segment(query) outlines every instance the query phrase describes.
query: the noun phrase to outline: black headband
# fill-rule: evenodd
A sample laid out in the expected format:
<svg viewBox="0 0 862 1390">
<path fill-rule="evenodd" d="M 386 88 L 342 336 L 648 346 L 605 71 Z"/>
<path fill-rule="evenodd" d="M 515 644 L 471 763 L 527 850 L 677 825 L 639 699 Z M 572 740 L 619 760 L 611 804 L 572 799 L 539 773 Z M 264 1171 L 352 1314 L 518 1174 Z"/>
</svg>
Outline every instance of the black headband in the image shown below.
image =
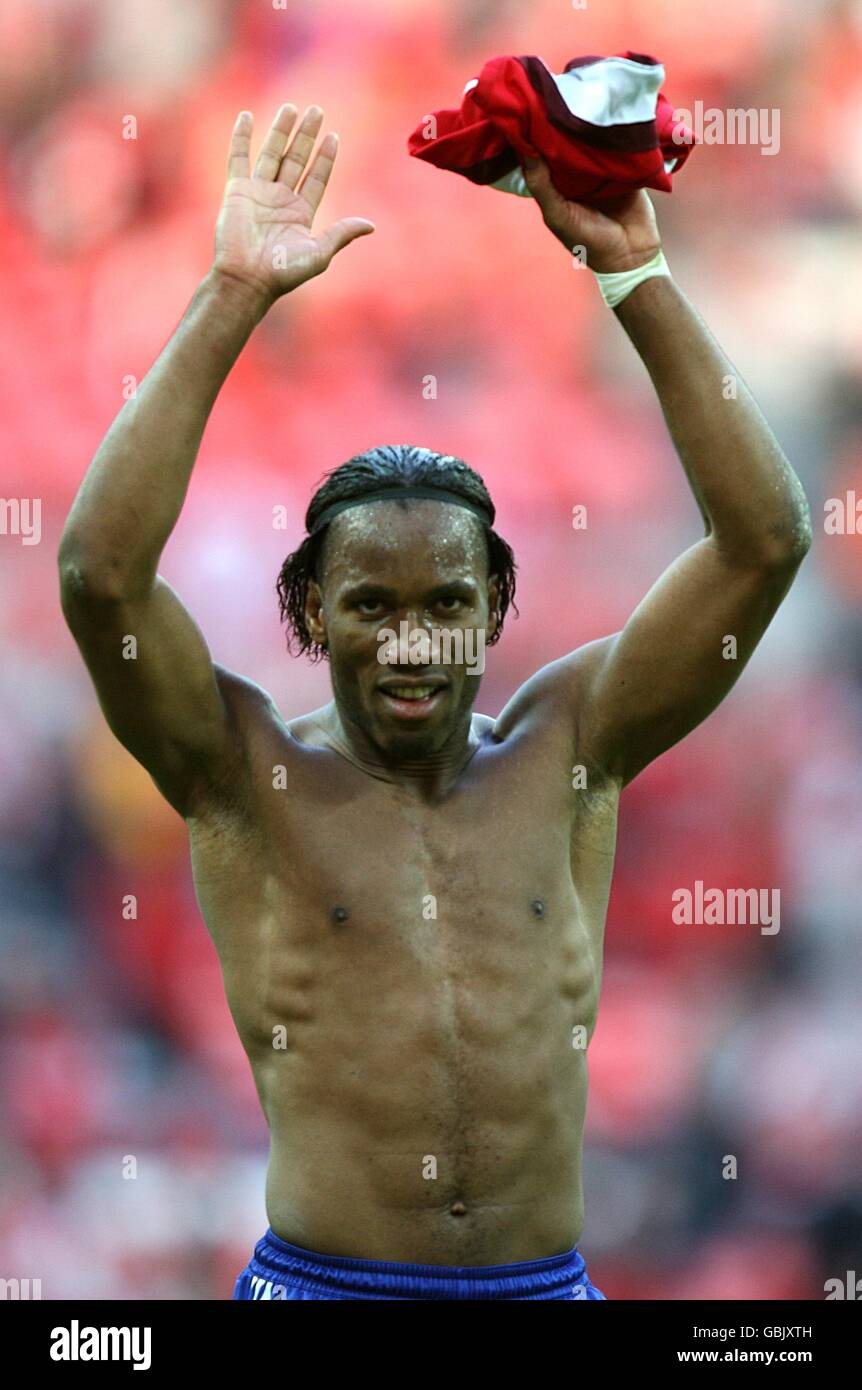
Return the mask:
<svg viewBox="0 0 862 1390">
<path fill-rule="evenodd" d="M 308 535 L 315 535 L 337 515 L 346 509 L 382 500 L 417 499 L 432 500 L 456 505 L 469 511 L 486 525 L 490 525 L 489 519 L 480 506 L 453 492 L 442 489 L 417 484 L 413 485 L 382 487 L 371 493 L 333 503 L 324 509 L 311 528 Z"/>
</svg>

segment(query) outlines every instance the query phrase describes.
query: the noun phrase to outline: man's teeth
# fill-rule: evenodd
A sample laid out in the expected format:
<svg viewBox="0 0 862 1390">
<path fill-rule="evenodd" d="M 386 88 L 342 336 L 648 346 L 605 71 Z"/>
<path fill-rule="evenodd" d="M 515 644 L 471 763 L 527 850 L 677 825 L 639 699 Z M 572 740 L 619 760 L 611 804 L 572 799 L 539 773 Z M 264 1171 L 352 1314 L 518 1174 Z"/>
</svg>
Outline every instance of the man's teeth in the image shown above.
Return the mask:
<svg viewBox="0 0 862 1390">
<path fill-rule="evenodd" d="M 403 687 L 389 687 L 386 693 L 398 699 L 413 700 L 419 700 L 427 698 L 434 693 L 435 688 L 432 686 L 407 686 Z"/>
</svg>

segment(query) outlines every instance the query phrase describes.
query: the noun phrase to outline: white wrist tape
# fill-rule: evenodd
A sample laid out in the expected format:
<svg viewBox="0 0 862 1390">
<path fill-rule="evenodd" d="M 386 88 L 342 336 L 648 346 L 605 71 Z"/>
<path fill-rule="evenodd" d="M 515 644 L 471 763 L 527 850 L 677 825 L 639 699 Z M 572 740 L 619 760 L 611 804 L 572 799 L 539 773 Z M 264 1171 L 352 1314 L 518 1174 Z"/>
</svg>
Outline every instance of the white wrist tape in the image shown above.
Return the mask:
<svg viewBox="0 0 862 1390">
<path fill-rule="evenodd" d="M 610 308 L 616 308 L 641 282 L 656 276 L 671 277 L 671 272 L 662 249 L 661 249 L 652 260 L 641 266 L 631 270 L 618 273 L 594 273 L 605 302 Z"/>
</svg>

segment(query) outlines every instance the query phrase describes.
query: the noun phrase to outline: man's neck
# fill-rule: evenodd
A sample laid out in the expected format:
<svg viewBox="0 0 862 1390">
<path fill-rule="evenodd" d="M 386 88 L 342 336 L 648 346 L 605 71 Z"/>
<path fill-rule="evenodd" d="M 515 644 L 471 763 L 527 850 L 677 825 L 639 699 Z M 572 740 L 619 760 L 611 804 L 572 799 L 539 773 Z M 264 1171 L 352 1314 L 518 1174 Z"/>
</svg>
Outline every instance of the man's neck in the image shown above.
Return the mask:
<svg viewBox="0 0 862 1390">
<path fill-rule="evenodd" d="M 306 718 L 322 737 L 313 740 L 318 746 L 331 748 L 368 775 L 414 793 L 420 800 L 435 800 L 447 794 L 477 751 L 493 721 L 466 713 L 464 719 L 441 748 L 422 757 L 412 758 L 390 756 L 371 739 L 361 727 L 342 714 L 334 701 Z"/>
</svg>

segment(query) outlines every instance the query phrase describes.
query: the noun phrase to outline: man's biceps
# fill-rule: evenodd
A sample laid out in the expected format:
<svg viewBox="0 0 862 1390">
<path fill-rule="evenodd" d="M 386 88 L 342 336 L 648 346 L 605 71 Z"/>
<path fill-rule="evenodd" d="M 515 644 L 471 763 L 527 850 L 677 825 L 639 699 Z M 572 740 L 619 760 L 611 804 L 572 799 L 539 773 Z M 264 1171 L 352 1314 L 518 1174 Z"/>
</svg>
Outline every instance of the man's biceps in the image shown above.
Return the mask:
<svg viewBox="0 0 862 1390">
<path fill-rule="evenodd" d="M 141 754 L 155 754 L 161 748 L 174 751 L 174 758 L 215 755 L 226 738 L 230 716 L 208 658 L 190 666 L 173 654 L 160 654 L 158 660 L 147 662 L 130 650 L 126 655 L 108 654 L 103 647 L 87 655 L 87 664 L 101 709 L 111 730 L 123 745 L 149 769 L 149 762 Z"/>
<path fill-rule="evenodd" d="M 217 711 L 224 716 L 225 708 L 208 652 L 203 648 L 186 654 L 169 644 L 147 643 L 143 650 L 133 634 L 107 639 L 103 637 L 82 647 L 83 655 L 100 698 L 121 710 L 126 706 L 146 717 L 148 713 L 170 717 L 174 710 L 181 712 L 187 707 L 189 720 L 211 717 Z"/>
<path fill-rule="evenodd" d="M 226 764 L 230 743 L 226 729 L 190 716 L 179 719 L 164 718 L 164 713 L 140 708 L 133 710 L 125 704 L 102 704 L 106 722 L 117 740 L 151 777 L 158 790 L 181 814 L 185 814 L 189 794 L 195 786 L 206 786 L 221 776 Z"/>
<path fill-rule="evenodd" d="M 690 653 L 688 659 L 681 662 L 669 656 L 654 663 L 628 664 L 624 659 L 610 665 L 605 673 L 605 684 L 596 691 L 592 714 L 592 739 L 602 760 L 613 770 L 624 771 L 630 763 L 643 765 L 678 741 L 705 719 L 718 705 L 738 678 L 743 664 L 728 668 L 713 662 L 692 660 Z"/>
<path fill-rule="evenodd" d="M 722 575 L 713 575 L 710 584 L 683 594 L 678 584 L 668 587 L 659 582 L 635 610 L 606 654 L 602 674 L 608 687 L 628 685 L 637 679 L 649 693 L 655 683 L 661 688 L 666 673 L 671 681 L 679 672 L 696 682 L 701 672 L 706 683 L 728 663 L 749 658 L 764 635 L 786 591 L 786 583 L 767 583 L 752 572 L 735 569 Z"/>
</svg>

